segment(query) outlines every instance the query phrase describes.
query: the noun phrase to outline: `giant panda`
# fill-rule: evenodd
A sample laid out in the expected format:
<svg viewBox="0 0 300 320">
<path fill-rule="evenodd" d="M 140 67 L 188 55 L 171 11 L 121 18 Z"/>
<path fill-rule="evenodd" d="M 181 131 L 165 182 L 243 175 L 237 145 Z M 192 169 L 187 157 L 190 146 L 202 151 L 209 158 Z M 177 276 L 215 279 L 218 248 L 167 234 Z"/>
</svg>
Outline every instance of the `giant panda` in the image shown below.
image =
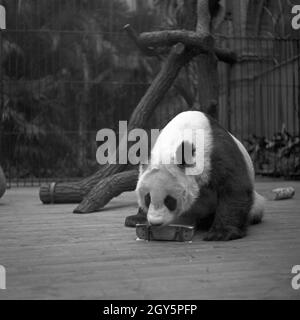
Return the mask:
<svg viewBox="0 0 300 320">
<path fill-rule="evenodd" d="M 241 142 L 239 141 L 207 114 L 197 111 L 187 111 L 179 114 L 168 123 L 161 131 L 152 150 L 149 162 L 141 165 L 136 190 L 139 207 L 138 215 L 126 217 L 125 225 L 134 227 L 137 223 L 143 223 L 147 222 L 151 225 L 162 226 L 181 223 L 192 224 L 200 228 L 205 227 L 209 228 L 203 240 L 212 241 L 232 240 L 245 237 L 248 224 L 255 224 L 262 221 L 264 206 L 264 198 L 254 191 L 254 168 L 250 157 Z M 196 132 L 200 132 L 202 143 L 197 151 L 194 137 L 182 134 L 186 129 Z M 198 174 L 187 174 L 188 169 L 195 169 L 197 165 L 196 156 L 202 157 L 201 170 L 193 170 Z M 186 154 L 190 154 L 190 159 L 186 159 Z M 190 153 L 183 150 L 190 150 Z"/>
</svg>

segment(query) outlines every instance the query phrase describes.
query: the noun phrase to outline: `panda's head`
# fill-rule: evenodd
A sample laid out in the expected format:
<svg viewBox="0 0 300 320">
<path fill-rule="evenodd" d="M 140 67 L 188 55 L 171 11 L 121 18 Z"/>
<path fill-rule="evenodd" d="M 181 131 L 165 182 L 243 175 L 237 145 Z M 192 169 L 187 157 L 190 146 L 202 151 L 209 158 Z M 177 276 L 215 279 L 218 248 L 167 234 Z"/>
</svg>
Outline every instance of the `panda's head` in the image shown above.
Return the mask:
<svg viewBox="0 0 300 320">
<path fill-rule="evenodd" d="M 136 190 L 138 199 L 139 206 L 147 213 L 147 219 L 150 225 L 159 225 L 164 226 L 170 224 L 191 207 L 199 193 L 199 185 L 195 176 L 186 175 L 185 170 L 185 163 L 161 164 L 155 164 L 151 163 L 148 165 L 142 166 L 140 170 L 140 175 Z M 178 152 L 174 155 L 178 157 Z"/>
</svg>

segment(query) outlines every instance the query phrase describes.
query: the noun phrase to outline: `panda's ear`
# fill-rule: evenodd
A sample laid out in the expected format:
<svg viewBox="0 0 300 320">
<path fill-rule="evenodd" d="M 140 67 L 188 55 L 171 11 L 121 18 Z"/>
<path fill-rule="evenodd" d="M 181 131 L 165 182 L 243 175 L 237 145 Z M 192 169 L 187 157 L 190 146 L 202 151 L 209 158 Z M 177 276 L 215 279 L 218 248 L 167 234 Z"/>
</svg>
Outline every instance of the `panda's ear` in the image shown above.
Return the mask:
<svg viewBox="0 0 300 320">
<path fill-rule="evenodd" d="M 178 167 L 183 168 L 193 166 L 195 163 L 195 152 L 196 150 L 194 144 L 188 141 L 183 141 L 178 147 L 175 154 L 176 160 L 175 164 L 176 163 Z"/>
</svg>

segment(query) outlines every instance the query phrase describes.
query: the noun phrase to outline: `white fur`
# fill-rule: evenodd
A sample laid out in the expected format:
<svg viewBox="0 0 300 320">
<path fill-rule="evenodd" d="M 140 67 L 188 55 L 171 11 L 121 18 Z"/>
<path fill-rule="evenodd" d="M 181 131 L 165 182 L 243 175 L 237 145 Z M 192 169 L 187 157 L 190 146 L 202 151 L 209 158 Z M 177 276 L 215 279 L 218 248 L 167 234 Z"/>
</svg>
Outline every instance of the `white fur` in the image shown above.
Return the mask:
<svg viewBox="0 0 300 320">
<path fill-rule="evenodd" d="M 212 148 L 212 135 L 209 121 L 203 113 L 196 111 L 187 111 L 179 114 L 168 123 L 161 132 L 155 144 L 151 153 L 151 164 L 153 165 L 164 164 L 169 162 L 174 163 L 176 156 L 176 151 L 183 141 L 182 133 L 186 130 L 194 130 L 201 129 L 204 134 L 204 154 L 201 156 L 204 161 L 204 169 L 200 176 L 200 181 L 206 184 L 209 180 L 211 167 L 210 160 L 210 156 Z M 193 143 L 193 140 L 188 142 Z"/>
<path fill-rule="evenodd" d="M 158 169 L 168 171 L 172 176 L 176 177 L 177 185 L 173 187 L 184 191 L 181 196 L 180 211 L 181 213 L 187 211 L 192 205 L 199 194 L 201 185 L 207 183 L 209 180 L 211 167 L 210 158 L 212 147 L 212 135 L 209 121 L 203 113 L 195 111 L 187 111 L 179 114 L 168 123 L 161 132 L 151 152 L 151 163 L 147 168 L 140 166 L 139 180 L 137 186 L 138 201 L 141 206 L 143 203 L 143 199 L 140 199 L 139 189 L 140 189 L 147 175 Z M 176 156 L 176 151 L 183 141 L 183 133 L 185 129 L 192 130 L 202 129 L 201 131 L 204 135 L 204 145 L 202 157 L 204 165 L 201 176 L 186 175 L 183 171 L 173 164 L 168 165 L 167 163 L 174 163 Z M 195 141 L 190 141 L 188 142 L 192 143 Z"/>
<path fill-rule="evenodd" d="M 194 176 L 189 176 L 185 175 L 183 171 L 176 166 L 172 165 L 154 165 L 150 164 L 146 170 L 140 172 L 140 176 L 137 185 L 136 190 L 138 198 L 138 203 L 140 207 L 145 208 L 143 194 L 141 191 L 146 188 L 147 189 L 149 183 L 149 179 L 153 176 L 159 171 L 162 173 L 160 175 L 168 174 L 170 178 L 166 177 L 165 188 L 172 188 L 176 194 L 175 198 L 181 200 L 178 204 L 178 208 L 179 210 L 178 215 L 188 210 L 195 201 L 199 194 L 199 186 Z M 175 177 L 174 184 L 170 185 L 171 176 Z"/>
<path fill-rule="evenodd" d="M 254 185 L 255 175 L 255 173 L 252 161 L 250 156 L 242 143 L 236 138 L 231 134 L 230 134 L 234 140 L 242 154 L 246 163 L 248 171 L 249 176 L 253 185 Z"/>
</svg>

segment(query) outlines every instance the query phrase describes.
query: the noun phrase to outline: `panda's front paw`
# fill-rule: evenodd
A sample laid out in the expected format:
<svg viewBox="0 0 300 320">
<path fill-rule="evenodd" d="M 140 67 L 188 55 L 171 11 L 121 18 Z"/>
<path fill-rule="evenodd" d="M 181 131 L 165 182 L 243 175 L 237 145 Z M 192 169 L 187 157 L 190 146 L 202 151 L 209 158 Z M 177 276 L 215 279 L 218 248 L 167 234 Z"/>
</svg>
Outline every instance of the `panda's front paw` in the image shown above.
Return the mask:
<svg viewBox="0 0 300 320">
<path fill-rule="evenodd" d="M 232 240 L 239 239 L 245 236 L 245 231 L 233 226 L 228 226 L 230 227 L 218 228 L 213 228 L 207 233 L 203 239 L 205 241 L 227 241 Z"/>
<path fill-rule="evenodd" d="M 136 224 L 142 224 L 147 223 L 147 219 L 143 216 L 139 214 L 135 215 L 127 216 L 125 220 L 125 226 L 128 227 L 136 227 Z"/>
</svg>

